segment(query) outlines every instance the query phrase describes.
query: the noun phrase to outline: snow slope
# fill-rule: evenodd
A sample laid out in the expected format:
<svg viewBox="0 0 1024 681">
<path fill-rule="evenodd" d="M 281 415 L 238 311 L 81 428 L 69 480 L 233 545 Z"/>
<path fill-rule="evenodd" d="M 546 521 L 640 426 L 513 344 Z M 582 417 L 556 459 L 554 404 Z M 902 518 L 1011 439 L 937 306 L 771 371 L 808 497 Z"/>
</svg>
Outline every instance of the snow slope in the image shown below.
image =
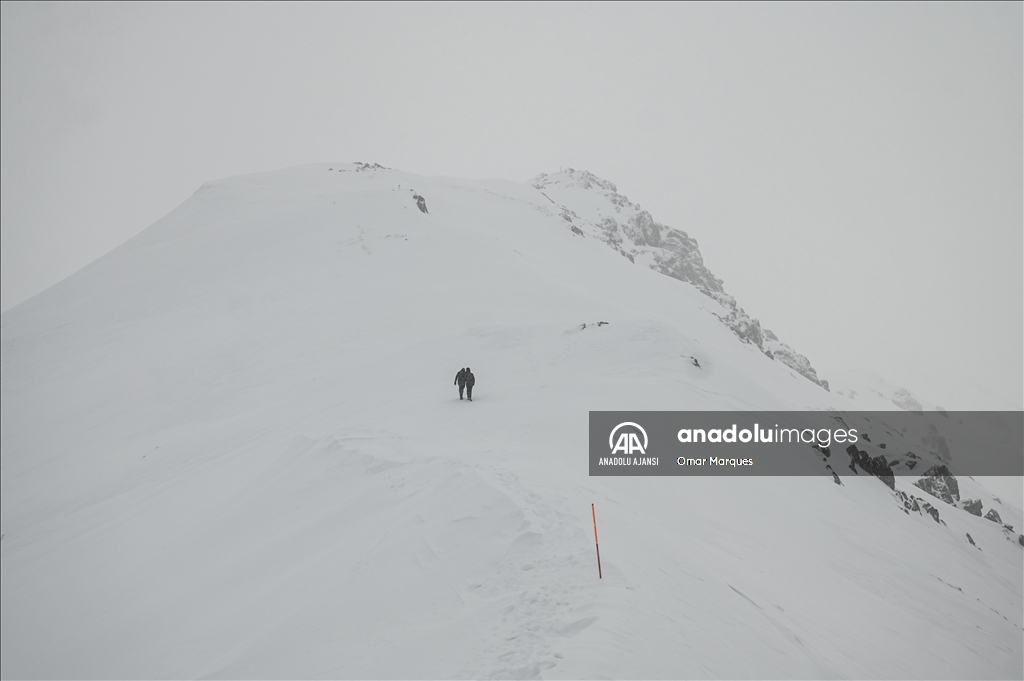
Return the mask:
<svg viewBox="0 0 1024 681">
<path fill-rule="evenodd" d="M 940 411 L 944 408 L 924 398 L 907 388 L 895 385 L 868 370 L 838 372 L 833 378 L 833 388 L 835 393 L 844 397 L 849 401 L 849 408 L 865 410 L 890 410 L 895 408 L 911 411 Z"/>
<path fill-rule="evenodd" d="M 998 524 L 939 503 L 944 526 L 925 514 L 904 512 L 893 491 L 873 477 L 844 476 L 841 487 L 827 477 L 721 479 L 589 478 L 586 461 L 588 410 L 829 409 L 841 400 L 722 324 L 722 304 L 688 284 L 635 264 L 563 218 L 562 209 L 581 211 L 529 184 L 422 177 L 363 164 L 307 166 L 211 183 L 158 223 L 75 275 L 2 316 L 2 530 L 1 673 L 4 678 L 301 677 L 374 678 L 1022 678 L 1022 552 Z M 451 380 L 467 364 L 478 377 L 473 403 L 459 401 Z M 597 580 L 589 504 L 597 507 L 605 579 Z"/>
</svg>

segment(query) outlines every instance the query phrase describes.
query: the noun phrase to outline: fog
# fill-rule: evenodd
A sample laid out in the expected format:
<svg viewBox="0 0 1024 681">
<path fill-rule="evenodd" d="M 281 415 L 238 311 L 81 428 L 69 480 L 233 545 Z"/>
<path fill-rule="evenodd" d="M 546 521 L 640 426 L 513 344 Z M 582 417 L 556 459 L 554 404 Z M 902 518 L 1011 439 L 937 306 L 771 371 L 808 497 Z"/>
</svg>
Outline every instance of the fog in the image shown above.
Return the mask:
<svg viewBox="0 0 1024 681">
<path fill-rule="evenodd" d="M 1022 409 L 1024 326 L 1022 7 L 1019 3 L 802 5 L 520 4 L 100 5 L 2 4 L 2 310 L 8 310 L 94 260 L 160 218 L 209 180 L 319 161 L 368 161 L 420 174 L 518 180 L 571 165 L 604 176 L 661 222 L 685 230 L 699 241 L 707 264 L 745 308 L 810 360 L 823 378 L 845 369 L 867 369 L 951 409 Z"/>
</svg>

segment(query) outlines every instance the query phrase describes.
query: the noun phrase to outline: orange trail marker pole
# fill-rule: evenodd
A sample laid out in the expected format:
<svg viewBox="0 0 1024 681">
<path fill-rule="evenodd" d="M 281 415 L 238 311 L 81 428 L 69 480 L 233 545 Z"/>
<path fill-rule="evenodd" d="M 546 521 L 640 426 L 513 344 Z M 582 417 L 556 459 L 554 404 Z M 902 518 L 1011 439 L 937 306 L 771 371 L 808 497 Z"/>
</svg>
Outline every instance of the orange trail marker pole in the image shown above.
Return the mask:
<svg viewBox="0 0 1024 681">
<path fill-rule="evenodd" d="M 595 538 L 595 546 L 597 554 L 597 562 L 599 573 L 599 579 L 603 579 L 601 567 L 599 545 L 598 538 L 598 534 L 596 522 L 596 512 L 593 503 L 592 506 L 592 515 L 594 528 Z"/>
</svg>

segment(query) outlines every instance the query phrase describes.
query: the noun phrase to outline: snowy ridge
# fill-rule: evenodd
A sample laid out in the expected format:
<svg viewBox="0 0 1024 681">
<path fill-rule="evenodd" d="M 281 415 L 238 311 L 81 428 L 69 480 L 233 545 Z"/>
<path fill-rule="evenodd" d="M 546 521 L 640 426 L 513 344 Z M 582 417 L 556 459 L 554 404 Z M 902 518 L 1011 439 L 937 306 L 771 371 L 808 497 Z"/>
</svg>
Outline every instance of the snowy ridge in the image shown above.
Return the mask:
<svg viewBox="0 0 1024 681">
<path fill-rule="evenodd" d="M 315 678 L 1020 678 L 1024 627 L 1024 549 L 1004 526 L 1020 531 L 1020 500 L 996 498 L 968 477 L 956 476 L 958 500 L 944 474 L 928 492 L 911 477 L 886 478 L 886 468 L 948 464 L 955 474 L 957 449 L 975 444 L 970 434 L 899 431 L 877 422 L 855 452 L 807 450 L 808 465 L 832 467 L 836 476 L 753 478 L 590 478 L 585 469 L 589 410 L 849 410 L 847 398 L 824 391 L 720 322 L 725 309 L 697 289 L 619 256 L 600 239 L 578 237 L 607 212 L 639 263 L 672 256 L 711 286 L 694 245 L 687 257 L 625 238 L 631 207 L 609 208 L 608 187 L 538 189 L 525 183 L 423 177 L 371 164 L 311 165 L 208 183 L 172 213 L 99 260 L 0 317 L 0 521 L 3 586 L 0 673 L 5 678 Z M 459 401 L 452 379 L 467 364 L 477 377 L 473 403 Z M 596 503 L 604 578 L 598 581 L 590 509 Z"/>
<path fill-rule="evenodd" d="M 556 174 L 540 174 L 530 182 L 560 208 L 562 217 L 577 234 L 597 237 L 632 262 L 647 266 L 666 275 L 692 284 L 722 306 L 721 319 L 742 341 L 754 344 L 770 358 L 777 359 L 813 382 L 828 390 L 828 382 L 820 379 L 807 358 L 780 341 L 774 333 L 762 327 L 758 319 L 750 317 L 731 295 L 725 293 L 722 280 L 705 267 L 697 242 L 684 231 L 657 223 L 648 212 L 618 193 L 616 185 L 587 171 L 569 168 Z"/>
</svg>

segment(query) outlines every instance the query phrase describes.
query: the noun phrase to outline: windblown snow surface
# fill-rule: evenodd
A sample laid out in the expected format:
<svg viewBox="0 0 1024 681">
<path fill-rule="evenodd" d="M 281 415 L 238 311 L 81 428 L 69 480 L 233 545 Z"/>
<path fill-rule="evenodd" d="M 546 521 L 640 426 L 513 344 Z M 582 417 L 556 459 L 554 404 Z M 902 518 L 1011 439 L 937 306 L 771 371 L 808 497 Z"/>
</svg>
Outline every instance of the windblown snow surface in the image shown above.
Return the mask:
<svg viewBox="0 0 1024 681">
<path fill-rule="evenodd" d="M 426 178 L 364 164 L 308 166 L 207 184 L 178 209 L 113 252 L 2 316 L 2 677 L 7 678 L 437 678 L 1022 678 L 1022 548 L 999 524 L 934 500 L 945 524 L 904 510 L 891 489 L 871 476 L 779 478 L 590 478 L 587 472 L 588 410 L 793 410 L 849 408 L 849 403 L 737 335 L 720 300 L 625 256 L 562 215 L 617 212 L 595 193 L 520 183 Z M 478 378 L 473 403 L 458 400 L 453 374 L 467 364 Z M 1020 502 L 988 497 L 984 501 L 1020 530 Z M 604 578 L 597 577 L 590 504 L 596 504 Z"/>
</svg>

